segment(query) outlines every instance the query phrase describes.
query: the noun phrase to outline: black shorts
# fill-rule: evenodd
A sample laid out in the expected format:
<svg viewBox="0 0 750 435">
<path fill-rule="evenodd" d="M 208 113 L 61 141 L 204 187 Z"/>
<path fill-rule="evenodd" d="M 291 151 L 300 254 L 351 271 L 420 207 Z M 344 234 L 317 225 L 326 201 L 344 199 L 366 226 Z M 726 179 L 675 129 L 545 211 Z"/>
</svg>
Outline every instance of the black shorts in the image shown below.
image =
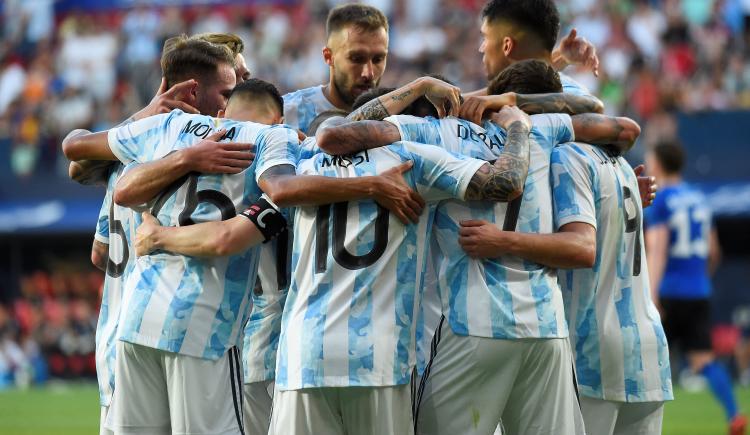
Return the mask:
<svg viewBox="0 0 750 435">
<path fill-rule="evenodd" d="M 712 350 L 710 331 L 711 326 L 710 317 L 710 304 L 708 299 L 689 300 L 677 299 L 661 299 L 660 303 L 663 309 L 662 321 L 670 348 L 676 346 L 685 352 L 694 351 L 708 351 Z"/>
</svg>

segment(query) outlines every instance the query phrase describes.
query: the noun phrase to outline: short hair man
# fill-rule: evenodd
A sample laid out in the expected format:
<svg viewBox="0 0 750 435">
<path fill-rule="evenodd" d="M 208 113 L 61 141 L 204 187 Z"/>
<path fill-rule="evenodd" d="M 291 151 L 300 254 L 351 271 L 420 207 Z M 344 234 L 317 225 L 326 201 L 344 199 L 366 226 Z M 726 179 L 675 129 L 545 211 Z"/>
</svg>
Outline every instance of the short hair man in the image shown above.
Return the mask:
<svg viewBox="0 0 750 435">
<path fill-rule="evenodd" d="M 387 19 L 379 10 L 371 6 L 350 3 L 333 8 L 329 13 L 326 24 L 326 44 L 322 52 L 324 60 L 329 67 L 329 82 L 325 84 L 295 91 L 284 96 L 286 119 L 287 124 L 306 133 L 310 123 L 319 113 L 336 108 L 350 111 L 352 104 L 358 95 L 378 85 L 385 70 L 388 51 L 388 33 L 389 27 Z"/>
<path fill-rule="evenodd" d="M 711 320 L 709 298 L 711 290 L 710 275 L 718 265 L 720 254 L 719 242 L 710 207 L 702 193 L 683 180 L 681 175 L 685 160 L 684 149 L 678 143 L 660 143 L 646 153 L 646 162 L 661 187 L 661 191 L 650 208 L 646 210 L 646 238 L 652 295 L 656 305 L 660 307 L 664 317 L 664 328 L 670 345 L 680 347 L 686 354 L 690 370 L 705 377 L 714 395 L 725 411 L 731 435 L 745 433 L 747 418 L 739 412 L 730 376 L 725 366 L 715 359 L 712 351 L 710 333 Z"/>
</svg>

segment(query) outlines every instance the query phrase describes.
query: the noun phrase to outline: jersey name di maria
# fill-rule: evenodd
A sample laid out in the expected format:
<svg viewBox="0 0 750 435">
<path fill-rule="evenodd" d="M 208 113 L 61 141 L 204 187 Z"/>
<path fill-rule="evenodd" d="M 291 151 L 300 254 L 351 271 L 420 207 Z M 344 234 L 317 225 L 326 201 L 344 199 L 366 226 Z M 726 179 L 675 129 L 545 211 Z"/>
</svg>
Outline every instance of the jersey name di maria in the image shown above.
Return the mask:
<svg viewBox="0 0 750 435">
<path fill-rule="evenodd" d="M 149 256 L 139 257 L 124 287 L 127 294 L 118 333 L 121 340 L 172 352 L 208 359 L 219 359 L 230 347 L 239 345 L 243 325 L 250 310 L 250 295 L 257 276 L 258 247 L 232 256 L 208 258 L 189 257 L 158 251 Z M 226 129 L 227 133 L 222 140 L 255 143 L 256 157 L 252 165 L 239 174 L 215 175 L 190 174 L 177 181 L 149 204 L 149 209 L 164 226 L 180 226 L 203 222 L 230 219 L 256 201 L 261 193 L 256 180 L 266 169 L 281 164 L 296 165 L 297 132 L 282 126 L 271 126 L 189 114 L 176 110 L 168 114 L 156 115 L 109 131 L 109 144 L 114 154 L 124 163 L 134 162 L 143 163 L 161 158 L 173 151 L 192 146 L 216 130 Z"/>
<path fill-rule="evenodd" d="M 116 164 L 109 176 L 104 200 L 98 218 L 95 239 L 101 243 L 108 245 L 108 258 L 100 308 L 96 331 L 96 346 L 95 357 L 101 405 L 109 407 L 114 389 L 114 380 L 116 348 L 116 336 L 125 279 L 133 268 L 135 256 L 131 243 L 132 237 L 132 210 L 114 203 L 113 194 L 116 183 L 126 168 L 121 164 Z"/>
<path fill-rule="evenodd" d="M 313 120 L 321 113 L 330 110 L 337 109 L 323 94 L 323 86 L 319 85 L 289 93 L 283 96 L 284 104 L 284 119 L 286 124 L 292 127 L 307 133 L 309 127 Z"/>
<path fill-rule="evenodd" d="M 499 258 L 478 260 L 470 258 L 459 245 L 457 234 L 462 220 L 481 219 L 495 224 L 503 228 L 509 204 L 480 201 L 443 201 L 438 205 L 433 233 L 440 248 L 437 270 L 443 313 L 455 334 L 495 338 L 559 338 L 567 336 L 562 299 L 554 270 L 516 257 L 506 255 Z M 517 220 L 514 224 L 515 231 L 531 233 L 551 233 L 553 229 L 551 190 L 549 184 L 549 165 L 550 153 L 555 145 L 572 140 L 574 130 L 569 116 L 560 114 L 532 116 L 532 128 L 530 134 L 530 165 Z M 437 119 L 396 116 L 385 119 L 398 126 L 403 139 L 436 144 L 452 152 L 494 162 L 506 141 L 506 131 L 491 122 L 485 122 L 482 127 L 460 119 L 452 118 Z"/>
<path fill-rule="evenodd" d="M 658 312 L 651 299 L 642 228 L 642 211 L 637 179 L 625 158 L 612 156 L 590 145 L 571 143 L 553 150 L 551 181 L 553 188 L 556 228 L 574 222 L 588 223 L 597 229 L 597 254 L 593 269 L 559 270 L 568 322 L 572 330 L 571 343 L 574 352 L 580 393 L 598 399 L 626 402 L 663 401 L 673 399 L 667 342 Z"/>
<path fill-rule="evenodd" d="M 685 183 L 662 188 L 654 202 L 646 211 L 646 224 L 650 226 L 665 225 L 669 231 L 668 256 L 659 290 L 659 297 L 681 299 L 704 299 L 710 297 L 711 285 L 708 273 L 709 236 L 712 228 L 712 212 L 703 193 Z"/>
<path fill-rule="evenodd" d="M 435 207 L 426 207 L 418 223 L 405 226 L 385 209 L 370 200 L 313 207 L 299 207 L 295 213 L 292 282 L 284 309 L 276 382 L 281 391 L 312 387 L 389 386 L 408 383 L 415 362 L 414 347 L 415 325 L 429 232 Z M 437 147 L 404 142 L 348 156 L 333 157 L 322 153 L 299 164 L 298 173 L 346 178 L 378 174 L 406 161 L 414 161 L 413 169 L 404 174 L 406 182 L 430 203 L 449 198 L 462 198 L 473 175 L 484 162 L 455 156 Z"/>
</svg>

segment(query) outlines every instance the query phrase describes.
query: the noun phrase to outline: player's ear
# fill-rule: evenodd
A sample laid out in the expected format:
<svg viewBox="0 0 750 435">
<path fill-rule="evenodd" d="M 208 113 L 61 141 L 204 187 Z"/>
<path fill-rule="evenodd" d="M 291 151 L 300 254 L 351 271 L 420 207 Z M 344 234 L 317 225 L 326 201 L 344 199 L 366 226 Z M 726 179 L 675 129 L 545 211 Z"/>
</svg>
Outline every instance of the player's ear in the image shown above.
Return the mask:
<svg viewBox="0 0 750 435">
<path fill-rule="evenodd" d="M 220 109 L 217 114 L 217 118 L 225 118 L 225 111 L 224 109 Z"/>
<path fill-rule="evenodd" d="M 505 56 L 506 57 L 511 57 L 512 52 L 515 47 L 515 42 L 510 36 L 506 36 L 503 38 L 502 49 Z"/>
<path fill-rule="evenodd" d="M 331 49 L 327 46 L 325 46 L 322 50 L 323 57 L 325 62 L 328 66 L 333 66 L 333 53 Z"/>
</svg>

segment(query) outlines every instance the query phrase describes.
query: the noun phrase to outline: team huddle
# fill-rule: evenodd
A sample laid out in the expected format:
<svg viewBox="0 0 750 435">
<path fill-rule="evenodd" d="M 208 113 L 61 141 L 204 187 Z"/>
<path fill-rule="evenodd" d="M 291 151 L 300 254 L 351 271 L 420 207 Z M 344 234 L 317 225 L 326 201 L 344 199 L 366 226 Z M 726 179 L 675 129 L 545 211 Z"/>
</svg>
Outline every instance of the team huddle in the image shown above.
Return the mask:
<svg viewBox="0 0 750 435">
<path fill-rule="evenodd" d="M 238 37 L 228 34 L 182 35 L 166 41 L 162 58 L 163 83 L 152 103 L 119 126 L 103 132 L 74 131 L 62 142 L 72 178 L 83 183 L 105 182 L 108 187 L 96 228 L 92 261 L 107 272 L 96 339 L 102 434 L 200 434 L 660 434 L 664 402 L 673 399 L 667 341 L 649 283 L 643 229 L 643 208 L 653 201 L 655 188 L 649 177 L 639 177 L 621 155 L 634 145 L 641 128 L 629 118 L 602 115 L 603 103 L 558 70 L 574 62 L 598 70 L 595 48 L 572 33 L 558 45 L 559 15 L 552 0 L 491 0 L 481 12 L 481 48 L 488 79 L 485 90 L 461 90 L 444 77 L 429 74 L 397 89 L 380 87 L 388 52 L 388 21 L 377 8 L 351 3 L 332 9 L 327 19 L 323 57 L 330 70 L 330 82 L 281 96 L 273 84 L 249 76 Z"/>
</svg>

